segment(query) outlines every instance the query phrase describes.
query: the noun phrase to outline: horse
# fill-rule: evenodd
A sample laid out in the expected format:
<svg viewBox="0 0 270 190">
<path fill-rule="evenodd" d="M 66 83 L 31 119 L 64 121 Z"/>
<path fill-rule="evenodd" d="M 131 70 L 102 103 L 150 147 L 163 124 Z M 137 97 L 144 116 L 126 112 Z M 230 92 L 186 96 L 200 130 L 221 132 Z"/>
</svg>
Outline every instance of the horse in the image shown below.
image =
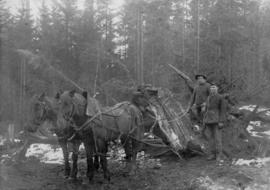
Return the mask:
<svg viewBox="0 0 270 190">
<path fill-rule="evenodd" d="M 136 160 L 137 152 L 141 150 L 142 146 L 140 141 L 143 137 L 144 131 L 142 124 L 142 115 L 139 109 L 134 105 L 129 102 L 122 102 L 112 107 L 104 109 L 99 113 L 90 116 L 86 114 L 87 107 L 96 106 L 94 105 L 87 105 L 86 97 L 81 94 L 74 91 L 66 91 L 61 94 L 59 99 L 60 103 L 60 111 L 63 117 L 73 125 L 76 132 L 74 135 L 79 135 L 81 138 L 85 146 L 87 157 L 87 175 L 90 182 L 92 181 L 94 176 L 93 163 L 93 155 L 97 155 L 100 156 L 100 161 L 104 174 L 104 179 L 110 180 L 110 173 L 107 167 L 107 160 L 106 156 L 108 149 L 108 143 L 112 141 L 120 140 L 125 150 L 127 163 L 126 167 L 131 175 L 134 173 L 136 165 Z M 94 101 L 87 101 L 89 102 L 94 102 Z"/>
<path fill-rule="evenodd" d="M 32 132 L 36 131 L 39 126 L 44 122 L 47 121 L 51 123 L 53 127 L 51 131 L 56 134 L 58 140 L 58 144 L 59 144 L 63 152 L 64 162 L 64 174 L 65 178 L 76 179 L 78 169 L 77 168 L 77 163 L 79 151 L 79 147 L 82 142 L 80 138 L 77 136 L 70 139 L 74 133 L 74 129 L 70 126 L 68 122 L 61 117 L 61 114 L 58 114 L 59 110 L 58 98 L 58 94 L 54 97 L 46 96 L 44 93 L 39 96 L 34 96 L 31 102 L 32 118 L 33 123 L 35 123 L 34 129 L 30 130 Z M 72 157 L 73 163 L 72 168 L 70 167 L 69 158 L 68 144 L 71 145 Z M 99 165 L 98 157 L 95 156 L 94 169 L 98 171 Z M 27 140 L 27 145 L 23 147 L 26 149 L 20 153 L 24 155 L 28 147 L 30 146 L 31 142 Z M 29 131 L 29 126 L 28 124 L 28 129 L 25 131 Z"/>
</svg>

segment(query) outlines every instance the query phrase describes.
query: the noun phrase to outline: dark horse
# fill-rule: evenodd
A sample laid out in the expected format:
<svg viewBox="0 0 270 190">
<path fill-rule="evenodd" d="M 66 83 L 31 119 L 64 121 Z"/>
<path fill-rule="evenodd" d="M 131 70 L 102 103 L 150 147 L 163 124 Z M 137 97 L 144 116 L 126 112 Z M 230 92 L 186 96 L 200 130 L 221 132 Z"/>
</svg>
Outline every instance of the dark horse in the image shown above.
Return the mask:
<svg viewBox="0 0 270 190">
<path fill-rule="evenodd" d="M 79 147 L 82 141 L 78 136 L 73 136 L 74 130 L 66 120 L 61 117 L 61 114 L 59 114 L 59 94 L 55 97 L 49 97 L 44 94 L 38 96 L 34 96 L 31 103 L 32 116 L 31 120 L 33 124 L 29 126 L 33 126 L 30 131 L 34 132 L 46 121 L 52 123 L 52 132 L 57 135 L 58 142 L 63 152 L 64 161 L 65 169 L 65 174 L 64 174 L 66 178 L 70 177 L 75 179 L 78 171 L 77 166 L 78 155 L 79 151 Z M 69 158 L 68 144 L 71 145 L 73 165 L 71 169 L 69 162 Z M 19 154 L 24 155 L 27 149 L 31 144 L 32 142 L 27 139 L 24 148 L 24 150 Z M 96 171 L 99 166 L 98 157 L 95 157 L 95 164 L 94 164 Z"/>
<path fill-rule="evenodd" d="M 60 111 L 65 119 L 71 123 L 76 131 L 75 135 L 78 135 L 82 140 L 85 146 L 87 157 L 87 175 L 90 181 L 93 179 L 94 173 L 93 156 L 96 155 L 100 156 L 100 160 L 104 174 L 104 179 L 110 180 L 110 173 L 107 167 L 107 161 L 106 156 L 108 149 L 108 142 L 117 140 L 121 140 L 126 154 L 127 164 L 129 172 L 133 174 L 136 164 L 136 160 L 137 152 L 140 150 L 141 146 L 140 140 L 142 139 L 144 132 L 143 126 L 141 125 L 142 121 L 141 111 L 135 106 L 128 102 L 123 102 L 104 110 L 100 113 L 90 116 L 86 115 L 87 98 L 80 94 L 73 91 L 66 91 L 60 95 Z M 91 107 L 96 105 L 87 105 Z"/>
</svg>

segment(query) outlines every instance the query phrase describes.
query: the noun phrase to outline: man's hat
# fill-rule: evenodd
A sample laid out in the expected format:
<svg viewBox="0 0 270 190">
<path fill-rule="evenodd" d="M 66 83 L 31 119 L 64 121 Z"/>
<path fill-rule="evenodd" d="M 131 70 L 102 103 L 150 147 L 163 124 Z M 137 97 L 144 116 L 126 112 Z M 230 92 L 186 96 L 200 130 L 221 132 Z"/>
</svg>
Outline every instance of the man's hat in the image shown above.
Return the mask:
<svg viewBox="0 0 270 190">
<path fill-rule="evenodd" d="M 201 74 L 196 74 L 195 77 L 196 81 L 199 77 L 203 77 L 206 81 L 207 77 L 205 75 Z"/>
<path fill-rule="evenodd" d="M 140 91 L 136 91 L 132 93 L 133 97 L 136 97 L 143 96 L 143 93 Z"/>
</svg>

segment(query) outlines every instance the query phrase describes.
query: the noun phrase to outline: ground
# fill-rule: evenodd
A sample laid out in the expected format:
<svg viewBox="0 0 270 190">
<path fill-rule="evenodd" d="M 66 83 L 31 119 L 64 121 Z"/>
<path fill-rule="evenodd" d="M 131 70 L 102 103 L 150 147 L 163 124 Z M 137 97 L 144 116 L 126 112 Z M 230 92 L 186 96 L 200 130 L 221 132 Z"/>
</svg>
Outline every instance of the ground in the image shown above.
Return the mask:
<svg viewBox="0 0 270 190">
<path fill-rule="evenodd" d="M 0 189 L 3 190 L 90 190 L 140 190 L 148 189 L 167 190 L 222 190 L 266 190 L 270 189 L 270 156 L 266 154 L 255 157 L 250 155 L 221 163 L 214 161 L 207 161 L 205 157 L 197 156 L 190 157 L 185 160 L 179 160 L 179 158 L 170 156 L 153 159 L 146 155 L 142 154 L 138 155 L 137 170 L 136 174 L 129 176 L 125 175 L 122 150 L 112 151 L 109 161 L 109 168 L 112 174 L 112 178 L 110 182 L 103 180 L 102 170 L 97 173 L 92 184 L 89 184 L 85 176 L 86 168 L 85 157 L 82 150 L 81 158 L 79 164 L 79 172 L 77 181 L 68 180 L 63 177 L 63 168 L 61 150 L 57 147 L 39 144 L 33 144 L 27 152 L 27 160 L 21 163 L 14 163 L 5 158 L 5 154 L 1 156 L 0 173 Z M 264 139 L 267 144 L 266 148 L 269 147 L 270 132 L 270 125 L 257 122 L 251 122 L 248 130 L 253 137 Z"/>
<path fill-rule="evenodd" d="M 237 189 L 269 189 L 270 185 L 269 181 L 270 175 L 270 165 L 260 168 L 256 166 L 237 166 L 230 163 L 219 164 L 214 161 L 208 161 L 202 157 L 194 157 L 185 161 L 181 161 L 175 158 L 170 157 L 161 159 L 157 168 L 156 163 L 152 164 L 143 165 L 138 168 L 137 173 L 132 176 L 125 176 L 123 170 L 124 165 L 119 162 L 110 162 L 110 167 L 112 174 L 112 181 L 108 182 L 104 180 L 101 171 L 95 176 L 93 184 L 88 184 L 85 176 L 85 163 L 80 163 L 80 170 L 78 182 L 71 181 L 63 178 L 63 165 L 42 163 L 36 158 L 30 157 L 27 161 L 21 164 L 11 165 L 1 165 L 1 170 L 0 187 L 4 190 L 83 190 L 88 189 L 99 190 L 122 190 L 149 189 L 172 190 L 177 189 L 181 190 L 210 189 L 215 190 L 222 189 L 226 190 L 231 189 L 239 190 Z"/>
</svg>

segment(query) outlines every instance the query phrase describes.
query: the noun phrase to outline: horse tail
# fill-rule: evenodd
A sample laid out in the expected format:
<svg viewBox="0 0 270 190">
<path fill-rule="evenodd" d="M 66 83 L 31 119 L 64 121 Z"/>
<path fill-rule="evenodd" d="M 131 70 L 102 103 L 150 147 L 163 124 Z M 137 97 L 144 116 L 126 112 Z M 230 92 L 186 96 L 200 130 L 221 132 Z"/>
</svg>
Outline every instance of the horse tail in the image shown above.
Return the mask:
<svg viewBox="0 0 270 190">
<path fill-rule="evenodd" d="M 129 113 L 130 111 L 131 119 L 130 134 L 136 133 L 136 131 L 141 131 L 142 123 L 142 114 L 141 112 L 138 108 L 133 105 L 131 105 L 130 108 Z"/>
</svg>

